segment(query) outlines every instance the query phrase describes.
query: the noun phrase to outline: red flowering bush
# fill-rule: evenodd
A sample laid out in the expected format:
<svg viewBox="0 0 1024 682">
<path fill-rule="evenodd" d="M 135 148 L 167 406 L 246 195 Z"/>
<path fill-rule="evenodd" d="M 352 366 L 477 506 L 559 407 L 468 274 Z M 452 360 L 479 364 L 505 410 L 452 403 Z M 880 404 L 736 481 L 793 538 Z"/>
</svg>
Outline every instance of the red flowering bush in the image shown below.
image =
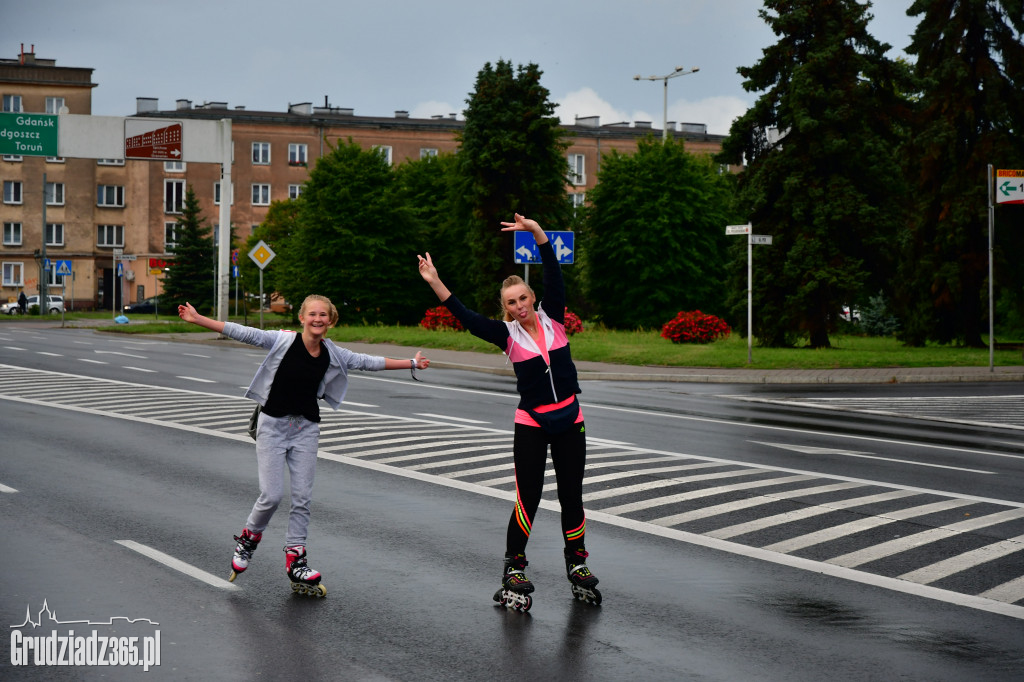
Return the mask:
<svg viewBox="0 0 1024 682">
<path fill-rule="evenodd" d="M 676 317 L 665 324 L 662 329 L 661 336 L 675 343 L 709 343 L 719 339 L 728 337 L 731 331 L 727 323 L 713 315 L 703 313 L 699 311 L 680 311 Z"/>
<path fill-rule="evenodd" d="M 583 325 L 581 319 L 577 315 L 566 308 L 565 312 L 564 323 L 565 330 L 567 335 L 570 336 L 583 331 Z"/>
<path fill-rule="evenodd" d="M 431 330 L 442 330 L 447 329 L 451 330 L 462 331 L 464 328 L 455 316 L 444 306 L 437 306 L 426 311 L 425 316 L 419 324 L 426 329 Z"/>
</svg>

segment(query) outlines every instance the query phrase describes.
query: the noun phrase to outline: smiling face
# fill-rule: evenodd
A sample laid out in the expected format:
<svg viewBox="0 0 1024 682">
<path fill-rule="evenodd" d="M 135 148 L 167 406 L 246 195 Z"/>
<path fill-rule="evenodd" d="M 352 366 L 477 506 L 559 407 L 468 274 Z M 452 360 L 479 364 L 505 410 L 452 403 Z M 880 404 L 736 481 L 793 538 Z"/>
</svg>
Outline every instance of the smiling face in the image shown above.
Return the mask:
<svg viewBox="0 0 1024 682">
<path fill-rule="evenodd" d="M 502 303 L 507 320 L 515 320 L 523 324 L 532 319 L 534 312 L 535 296 L 525 283 L 515 283 L 503 288 L 501 295 Z"/>
<path fill-rule="evenodd" d="M 304 332 L 317 337 L 322 337 L 326 334 L 327 330 L 335 325 L 338 319 L 338 314 L 336 309 L 327 297 L 316 295 L 311 295 L 306 298 L 301 305 L 298 317 Z"/>
</svg>

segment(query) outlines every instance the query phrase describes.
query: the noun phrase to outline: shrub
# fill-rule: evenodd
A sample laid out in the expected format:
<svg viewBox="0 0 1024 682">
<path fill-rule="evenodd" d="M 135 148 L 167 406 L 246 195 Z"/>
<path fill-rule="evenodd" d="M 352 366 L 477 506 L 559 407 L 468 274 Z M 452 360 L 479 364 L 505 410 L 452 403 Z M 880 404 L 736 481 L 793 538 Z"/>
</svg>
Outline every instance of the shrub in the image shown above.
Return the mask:
<svg viewBox="0 0 1024 682">
<path fill-rule="evenodd" d="M 419 324 L 426 329 L 431 330 L 449 330 L 462 331 L 464 328 L 455 316 L 444 306 L 437 306 L 426 311 L 425 316 Z"/>
<path fill-rule="evenodd" d="M 663 325 L 661 333 L 662 337 L 670 340 L 674 343 L 709 343 L 719 339 L 728 337 L 731 331 L 727 323 L 713 315 L 703 313 L 699 311 L 680 311 L 676 317 Z"/>
<path fill-rule="evenodd" d="M 583 331 L 583 325 L 581 320 L 578 315 L 570 311 L 566 308 L 565 312 L 564 323 L 565 330 L 567 335 L 570 336 Z"/>
</svg>

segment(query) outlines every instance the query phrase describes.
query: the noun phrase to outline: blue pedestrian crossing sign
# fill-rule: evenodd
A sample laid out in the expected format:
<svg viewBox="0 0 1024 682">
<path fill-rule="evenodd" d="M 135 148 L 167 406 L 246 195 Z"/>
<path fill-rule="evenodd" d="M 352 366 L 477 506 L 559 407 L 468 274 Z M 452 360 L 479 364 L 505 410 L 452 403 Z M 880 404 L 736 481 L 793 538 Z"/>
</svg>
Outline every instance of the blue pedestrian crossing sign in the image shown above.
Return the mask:
<svg viewBox="0 0 1024 682">
<path fill-rule="evenodd" d="M 519 264 L 540 264 L 541 262 L 537 245 L 532 233 L 524 231 L 515 231 L 514 236 L 514 263 Z M 564 265 L 574 263 L 574 231 L 544 231 L 552 245 L 559 263 Z"/>
<path fill-rule="evenodd" d="M 59 276 L 66 276 L 72 274 L 72 269 L 71 260 L 57 260 L 57 265 L 56 269 L 55 274 Z"/>
</svg>

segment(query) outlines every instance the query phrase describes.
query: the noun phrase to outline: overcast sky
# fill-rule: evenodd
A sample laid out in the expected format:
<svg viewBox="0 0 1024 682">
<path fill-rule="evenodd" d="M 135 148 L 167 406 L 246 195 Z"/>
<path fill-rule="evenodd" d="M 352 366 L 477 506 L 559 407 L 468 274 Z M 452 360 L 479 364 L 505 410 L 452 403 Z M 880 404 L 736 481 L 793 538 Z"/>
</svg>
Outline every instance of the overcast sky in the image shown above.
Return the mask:
<svg viewBox="0 0 1024 682">
<path fill-rule="evenodd" d="M 668 81 L 668 120 L 707 124 L 709 133 L 727 134 L 731 122 L 757 98 L 743 90 L 737 67 L 754 64 L 776 39 L 759 15 L 761 0 L 521 0 L 510 2 L 483 0 L 292 0 L 275 2 L 271 0 L 0 0 L 0 58 L 16 58 L 22 43 L 42 58 L 57 59 L 57 65 L 94 68 L 93 114 L 117 116 L 135 114 L 135 97 L 158 97 L 160 109 L 174 109 L 175 100 L 218 101 L 255 110 L 284 111 L 290 103 L 310 102 L 354 109 L 357 115 L 388 116 L 405 109 L 414 117 L 462 112 L 482 65 L 503 59 L 518 64 L 537 63 L 563 123 L 577 116 L 599 115 L 602 122 L 649 121 L 660 130 L 663 117 L 663 83 L 632 80 L 635 74 L 663 76 L 679 66 L 701 70 Z M 902 55 L 916 23 L 905 14 L 912 0 L 878 0 L 872 8 L 871 34 L 892 46 L 890 57 Z"/>
</svg>

